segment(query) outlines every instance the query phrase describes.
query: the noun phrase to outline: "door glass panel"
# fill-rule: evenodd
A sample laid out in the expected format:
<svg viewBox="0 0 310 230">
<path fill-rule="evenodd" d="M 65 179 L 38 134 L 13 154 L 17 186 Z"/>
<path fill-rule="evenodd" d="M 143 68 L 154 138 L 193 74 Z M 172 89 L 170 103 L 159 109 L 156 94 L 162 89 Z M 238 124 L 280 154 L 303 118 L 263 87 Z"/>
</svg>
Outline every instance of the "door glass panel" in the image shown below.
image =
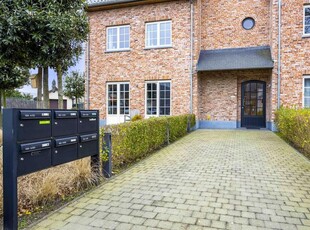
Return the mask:
<svg viewBox="0 0 310 230">
<path fill-rule="evenodd" d="M 155 83 L 147 83 L 147 115 L 155 115 L 157 112 L 157 84 Z"/>
<path fill-rule="evenodd" d="M 117 114 L 117 85 L 115 84 L 110 84 L 112 85 L 108 85 L 108 114 L 113 115 Z"/>
<path fill-rule="evenodd" d="M 255 83 L 250 83 L 251 85 L 251 91 L 252 93 L 257 91 L 257 84 Z"/>
<path fill-rule="evenodd" d="M 127 83 L 125 84 L 120 84 L 120 115 L 129 115 L 129 103 L 125 103 L 125 102 L 129 102 L 129 84 Z"/>
<path fill-rule="evenodd" d="M 243 108 L 243 115 L 246 116 L 262 116 L 264 113 L 263 108 L 264 110 L 264 104 L 263 100 L 264 94 L 264 84 L 260 83 L 256 83 L 250 82 L 252 83 L 246 83 L 244 86 Z"/>
<path fill-rule="evenodd" d="M 159 83 L 160 87 L 160 108 L 159 106 L 160 111 L 160 115 L 170 115 L 170 83 L 168 82 L 166 83 Z"/>
</svg>

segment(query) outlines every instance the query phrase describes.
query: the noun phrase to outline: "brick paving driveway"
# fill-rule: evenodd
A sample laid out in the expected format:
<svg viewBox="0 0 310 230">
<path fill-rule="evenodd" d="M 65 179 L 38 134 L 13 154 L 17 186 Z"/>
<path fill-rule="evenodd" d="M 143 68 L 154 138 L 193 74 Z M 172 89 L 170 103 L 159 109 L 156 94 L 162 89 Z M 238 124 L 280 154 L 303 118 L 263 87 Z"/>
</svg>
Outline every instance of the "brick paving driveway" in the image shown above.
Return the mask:
<svg viewBox="0 0 310 230">
<path fill-rule="evenodd" d="M 232 131 L 198 130 L 164 149 L 98 188 L 39 222 L 31 229 L 71 229 L 75 230 L 100 229 L 179 229 L 285 229 L 310 229 L 310 162 L 298 153 L 274 134 L 268 131 L 254 131 L 236 130 Z"/>
</svg>

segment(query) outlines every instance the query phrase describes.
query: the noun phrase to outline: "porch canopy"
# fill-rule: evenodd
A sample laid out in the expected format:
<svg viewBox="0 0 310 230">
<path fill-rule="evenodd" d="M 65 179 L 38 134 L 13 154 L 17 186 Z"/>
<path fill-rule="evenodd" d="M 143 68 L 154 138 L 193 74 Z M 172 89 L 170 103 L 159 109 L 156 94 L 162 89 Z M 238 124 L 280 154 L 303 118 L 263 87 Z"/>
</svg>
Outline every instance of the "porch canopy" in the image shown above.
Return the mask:
<svg viewBox="0 0 310 230">
<path fill-rule="evenodd" d="M 231 70 L 254 69 L 273 69 L 274 65 L 271 55 L 271 51 L 269 46 L 261 46 L 257 47 L 237 48 L 222 49 L 216 50 L 201 50 L 197 66 L 197 71 L 208 71 Z"/>
</svg>

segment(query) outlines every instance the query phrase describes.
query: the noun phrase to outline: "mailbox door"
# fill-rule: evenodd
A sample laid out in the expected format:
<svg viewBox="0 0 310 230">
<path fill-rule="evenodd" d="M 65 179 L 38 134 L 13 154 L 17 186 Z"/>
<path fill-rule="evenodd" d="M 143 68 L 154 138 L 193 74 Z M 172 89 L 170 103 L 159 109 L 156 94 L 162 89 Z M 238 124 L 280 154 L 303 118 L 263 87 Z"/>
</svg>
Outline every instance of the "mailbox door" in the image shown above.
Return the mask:
<svg viewBox="0 0 310 230">
<path fill-rule="evenodd" d="M 99 124 L 98 111 L 79 111 L 79 115 L 78 132 L 81 133 L 85 133 L 96 132 L 98 129 Z"/>
<path fill-rule="evenodd" d="M 90 134 L 82 135 L 80 137 L 80 141 L 79 145 L 78 154 L 79 158 L 82 158 L 99 154 L 99 149 L 98 134 L 96 133 L 92 133 L 94 134 Z"/>
<path fill-rule="evenodd" d="M 55 136 L 60 136 L 73 135 L 77 133 L 77 126 L 78 122 L 77 118 L 78 116 L 77 111 L 67 111 L 58 110 L 54 111 L 54 117 L 52 129 L 52 134 L 55 138 Z"/>
<path fill-rule="evenodd" d="M 16 111 L 18 116 L 17 133 L 17 140 L 19 141 L 23 141 L 39 139 L 46 139 L 51 137 L 51 111 L 49 110 L 19 110 L 21 111 Z"/>
<path fill-rule="evenodd" d="M 73 136 L 71 137 L 62 138 L 56 139 L 54 141 L 54 146 L 52 154 L 52 165 L 54 166 L 72 161 L 77 160 L 78 158 L 78 138 L 77 136 Z"/>
<path fill-rule="evenodd" d="M 30 173 L 51 167 L 51 140 L 48 140 L 44 141 L 36 142 L 20 144 L 20 151 L 18 155 L 18 171 L 17 169 L 18 176 L 24 175 Z"/>
</svg>

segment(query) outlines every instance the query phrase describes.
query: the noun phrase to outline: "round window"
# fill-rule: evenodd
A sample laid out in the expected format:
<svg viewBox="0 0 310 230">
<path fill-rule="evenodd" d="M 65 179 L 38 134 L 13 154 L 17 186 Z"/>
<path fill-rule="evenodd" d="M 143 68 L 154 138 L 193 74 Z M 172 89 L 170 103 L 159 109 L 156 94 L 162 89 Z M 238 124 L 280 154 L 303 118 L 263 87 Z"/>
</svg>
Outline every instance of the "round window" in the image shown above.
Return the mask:
<svg viewBox="0 0 310 230">
<path fill-rule="evenodd" d="M 242 25 L 244 29 L 248 30 L 252 29 L 255 25 L 255 20 L 253 18 L 249 17 L 247 18 L 246 18 L 242 21 Z"/>
</svg>

